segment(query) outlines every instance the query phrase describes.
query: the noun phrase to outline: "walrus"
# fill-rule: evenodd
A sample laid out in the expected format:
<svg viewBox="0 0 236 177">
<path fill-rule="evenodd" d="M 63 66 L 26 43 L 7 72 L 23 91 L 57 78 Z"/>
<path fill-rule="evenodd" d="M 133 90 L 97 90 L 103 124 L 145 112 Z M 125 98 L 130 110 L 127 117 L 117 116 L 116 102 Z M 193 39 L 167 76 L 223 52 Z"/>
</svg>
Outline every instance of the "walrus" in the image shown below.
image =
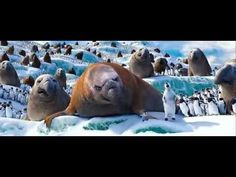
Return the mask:
<svg viewBox="0 0 236 177">
<path fill-rule="evenodd" d="M 42 45 L 42 47 L 43 49 L 48 50 L 50 47 L 50 45 L 47 41 L 46 43 Z"/>
<path fill-rule="evenodd" d="M 33 55 L 32 59 L 32 63 L 31 66 L 36 68 L 40 68 L 41 64 L 40 60 L 38 58 L 36 55 Z"/>
<path fill-rule="evenodd" d="M 72 48 L 73 47 L 68 47 L 65 52 L 64 55 L 71 55 L 72 51 L 71 52 Z"/>
<path fill-rule="evenodd" d="M 204 53 L 198 48 L 191 50 L 187 59 L 188 60 L 184 62 L 189 64 L 188 71 L 188 76 L 210 76 L 212 71 L 207 59 Z"/>
<path fill-rule="evenodd" d="M 163 111 L 162 94 L 140 78 L 118 64 L 114 63 L 101 62 L 101 63 L 90 64 L 80 77 L 76 82 L 73 88 L 71 100 L 68 107 L 64 110 L 46 117 L 45 118 L 46 127 L 50 127 L 52 120 L 56 117 L 64 115 L 78 115 L 85 118 L 90 118 L 96 116 L 109 116 L 127 114 L 137 114 L 144 117 L 145 119 L 149 119 L 153 118 L 146 112 L 151 111 Z"/>
<path fill-rule="evenodd" d="M 56 53 L 57 53 L 61 54 L 62 52 L 61 53 L 61 49 L 62 48 L 58 47 L 55 52 Z"/>
<path fill-rule="evenodd" d="M 0 45 L 3 46 L 8 46 L 8 42 L 6 41 L 0 41 Z"/>
<path fill-rule="evenodd" d="M 154 64 L 154 71 L 157 73 L 161 74 L 161 73 L 166 71 L 164 70 L 168 67 L 168 63 L 166 59 L 164 58 L 158 58 Z"/>
<path fill-rule="evenodd" d="M 6 51 L 4 54 L 0 56 L 0 62 L 5 61 L 9 61 L 9 58 L 7 54 L 6 55 Z"/>
<path fill-rule="evenodd" d="M 83 51 L 79 51 L 75 56 L 78 60 L 82 60 L 83 56 Z"/>
<path fill-rule="evenodd" d="M 122 53 L 121 52 L 120 50 L 117 55 L 118 59 L 119 57 L 123 57 Z"/>
<path fill-rule="evenodd" d="M 24 57 L 26 56 L 26 54 L 25 50 L 20 50 L 19 52 L 19 56 L 20 55 Z"/>
<path fill-rule="evenodd" d="M 20 87 L 20 81 L 16 71 L 12 64 L 8 61 L 2 61 L 0 64 L 0 84 L 2 84 L 11 85 L 16 87 Z"/>
<path fill-rule="evenodd" d="M 101 52 L 97 52 L 96 56 L 100 58 L 102 58 L 102 56 Z"/>
<path fill-rule="evenodd" d="M 129 66 L 130 71 L 139 77 L 144 78 L 154 76 L 154 71 L 153 66 L 151 62 L 151 60 L 148 49 L 142 48 L 132 54 L 130 59 Z"/>
<path fill-rule="evenodd" d="M 67 73 L 76 75 L 76 73 L 74 69 L 75 68 L 72 68 L 68 70 Z"/>
<path fill-rule="evenodd" d="M 33 45 L 31 49 L 32 54 L 33 53 L 36 53 L 38 50 L 38 46 L 37 45 Z"/>
<path fill-rule="evenodd" d="M 51 58 L 48 52 L 47 51 L 44 57 L 43 56 L 43 61 L 49 63 L 51 63 Z"/>
<path fill-rule="evenodd" d="M 232 99 L 232 98 L 236 97 L 236 59 L 233 59 L 226 61 L 223 67 L 219 69 L 216 73 L 215 79 L 214 80 L 215 84 L 220 85 L 222 90 L 222 96 L 227 106 L 227 111 L 229 114 L 232 110 L 232 107 L 230 103 L 230 102 Z"/>
<path fill-rule="evenodd" d="M 27 76 L 29 77 L 23 78 L 22 83 L 30 86 L 31 87 L 33 87 L 35 81 L 33 77 L 31 76 Z"/>
<path fill-rule="evenodd" d="M 67 80 L 65 71 L 61 68 L 58 68 L 54 76 L 58 81 L 60 86 L 61 86 L 61 87 L 66 89 L 66 80 Z"/>
<path fill-rule="evenodd" d="M 64 110 L 68 105 L 70 101 L 70 97 L 60 86 L 57 80 L 52 76 L 48 74 L 43 74 L 37 78 L 30 94 L 29 97 L 27 108 L 28 112 L 27 111 L 27 116 L 29 120 L 38 121 L 43 120 L 45 117 L 57 112 L 60 111 Z"/>
<path fill-rule="evenodd" d="M 22 65 L 28 66 L 30 61 L 30 57 L 28 55 L 26 56 L 22 59 L 21 64 Z"/>
<path fill-rule="evenodd" d="M 115 42 L 111 42 L 111 47 L 117 47 L 117 46 Z"/>
<path fill-rule="evenodd" d="M 12 55 L 14 54 L 14 46 L 10 46 L 7 50 L 7 52 L 6 50 L 7 54 Z"/>
</svg>

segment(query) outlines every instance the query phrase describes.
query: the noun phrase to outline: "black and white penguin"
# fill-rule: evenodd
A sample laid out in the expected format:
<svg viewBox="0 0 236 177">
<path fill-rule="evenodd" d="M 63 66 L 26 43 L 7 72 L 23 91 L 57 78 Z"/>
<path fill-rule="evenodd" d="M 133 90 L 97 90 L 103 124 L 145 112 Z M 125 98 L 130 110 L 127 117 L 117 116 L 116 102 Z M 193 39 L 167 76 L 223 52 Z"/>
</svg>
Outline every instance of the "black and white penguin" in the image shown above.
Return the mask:
<svg viewBox="0 0 236 177">
<path fill-rule="evenodd" d="M 187 117 L 191 116 L 190 111 L 188 105 L 182 97 L 179 101 L 179 106 L 182 113 Z"/>
<path fill-rule="evenodd" d="M 0 85 L 0 98 L 4 97 L 3 96 L 4 90 L 3 89 L 3 85 Z"/>
<path fill-rule="evenodd" d="M 225 115 L 226 113 L 226 104 L 224 100 L 222 99 L 224 98 L 219 98 L 218 102 L 218 106 L 220 114 Z"/>
<path fill-rule="evenodd" d="M 189 106 L 190 114 L 193 116 L 195 116 L 194 108 L 193 103 L 193 97 L 189 97 L 188 102 L 188 108 Z"/>
<path fill-rule="evenodd" d="M 236 98 L 233 98 L 231 101 L 232 109 L 232 113 L 235 114 L 236 114 Z"/>
<path fill-rule="evenodd" d="M 175 120 L 176 104 L 176 96 L 175 92 L 171 89 L 171 87 L 169 83 L 165 83 L 164 88 L 165 86 L 165 91 L 164 91 L 162 99 L 163 101 L 165 116 L 165 120 L 168 121 L 168 118 L 171 117 L 173 121 L 174 120 Z"/>
<path fill-rule="evenodd" d="M 201 106 L 200 105 L 199 98 L 198 97 L 194 97 L 193 100 L 194 111 L 197 116 L 203 116 L 203 112 Z"/>
<path fill-rule="evenodd" d="M 13 114 L 12 109 L 8 103 L 6 106 L 6 117 L 9 118 L 13 118 Z"/>
<path fill-rule="evenodd" d="M 22 111 L 22 113 L 20 119 L 24 120 L 25 118 L 26 120 L 27 114 L 27 108 L 24 108 Z"/>
<path fill-rule="evenodd" d="M 219 115 L 219 110 L 217 105 L 213 99 L 214 98 L 208 98 L 208 115 Z"/>
<path fill-rule="evenodd" d="M 9 99 L 10 99 L 14 101 L 15 97 L 15 93 L 12 86 L 9 91 Z"/>
<path fill-rule="evenodd" d="M 9 93 L 4 87 L 3 92 L 3 99 L 5 99 L 5 100 L 9 98 Z"/>
<path fill-rule="evenodd" d="M 5 107 L 1 106 L 0 107 L 0 117 L 6 117 L 6 114 Z"/>
</svg>

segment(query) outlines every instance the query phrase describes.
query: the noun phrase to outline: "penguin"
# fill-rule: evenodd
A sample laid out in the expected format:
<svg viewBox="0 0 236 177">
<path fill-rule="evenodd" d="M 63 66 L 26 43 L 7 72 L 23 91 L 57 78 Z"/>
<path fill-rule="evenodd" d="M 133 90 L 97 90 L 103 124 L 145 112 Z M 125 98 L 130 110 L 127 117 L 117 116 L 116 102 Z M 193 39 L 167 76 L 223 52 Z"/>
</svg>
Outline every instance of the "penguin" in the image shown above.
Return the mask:
<svg viewBox="0 0 236 177">
<path fill-rule="evenodd" d="M 26 120 L 27 114 L 27 108 L 24 108 L 22 111 L 22 113 L 20 119 L 24 120 L 25 118 Z"/>
<path fill-rule="evenodd" d="M 13 108 L 13 106 L 11 101 L 8 101 L 7 105 L 8 103 L 10 107 L 12 110 Z"/>
<path fill-rule="evenodd" d="M 188 117 L 193 115 L 190 114 L 190 111 L 188 106 L 186 102 L 185 102 L 183 98 L 182 97 L 179 101 L 179 106 L 181 110 L 181 111 L 184 115 L 184 116 Z"/>
<path fill-rule="evenodd" d="M 16 114 L 15 118 L 18 119 L 22 118 L 21 117 L 22 112 L 21 111 L 17 111 Z"/>
<path fill-rule="evenodd" d="M 5 109 L 2 105 L 0 108 L 0 117 L 6 117 L 5 110 Z"/>
<path fill-rule="evenodd" d="M 21 98 L 20 103 L 25 105 L 26 103 L 26 95 L 27 94 L 23 93 Z"/>
<path fill-rule="evenodd" d="M 208 98 L 208 114 L 211 115 L 219 115 L 219 112 L 217 104 L 216 104 L 212 98 Z"/>
<path fill-rule="evenodd" d="M 165 116 L 165 121 L 168 121 L 168 117 L 171 117 L 173 121 L 174 120 L 175 120 L 176 104 L 175 105 L 176 100 L 176 96 L 174 91 L 172 90 L 170 85 L 169 83 L 165 83 L 164 88 L 165 86 L 165 91 L 164 91 L 162 99 L 163 101 Z"/>
<path fill-rule="evenodd" d="M 22 90 L 19 90 L 19 95 L 18 93 L 17 101 L 20 102 L 21 100 L 22 94 Z"/>
<path fill-rule="evenodd" d="M 202 108 L 200 106 L 199 98 L 198 97 L 194 97 L 193 100 L 194 100 L 193 103 L 194 111 L 197 116 L 203 116 Z"/>
<path fill-rule="evenodd" d="M 9 94 L 7 90 L 4 88 L 3 91 L 4 89 L 3 94 L 3 99 L 8 99 Z"/>
<path fill-rule="evenodd" d="M 14 94 L 15 97 L 14 100 L 17 101 L 19 92 L 18 88 L 16 88 L 15 92 L 15 96 Z"/>
<path fill-rule="evenodd" d="M 232 114 L 236 114 L 236 98 L 234 98 L 231 100 L 232 108 Z"/>
<path fill-rule="evenodd" d="M 13 117 L 13 113 L 11 108 L 9 104 L 7 104 L 6 107 L 6 117 L 8 118 L 12 118 Z"/>
<path fill-rule="evenodd" d="M 189 97 L 188 103 L 189 111 L 190 109 L 190 114 L 193 116 L 195 116 L 194 108 L 193 103 L 193 97 Z"/>
<path fill-rule="evenodd" d="M 9 91 L 9 98 L 14 101 L 15 95 L 13 88 L 12 86 Z"/>
<path fill-rule="evenodd" d="M 226 113 L 226 104 L 224 100 L 222 99 L 224 98 L 219 98 L 218 102 L 218 106 L 220 114 L 225 115 Z"/>
<path fill-rule="evenodd" d="M 0 98 L 4 97 L 3 96 L 4 90 L 3 89 L 3 85 L 0 85 Z"/>
</svg>

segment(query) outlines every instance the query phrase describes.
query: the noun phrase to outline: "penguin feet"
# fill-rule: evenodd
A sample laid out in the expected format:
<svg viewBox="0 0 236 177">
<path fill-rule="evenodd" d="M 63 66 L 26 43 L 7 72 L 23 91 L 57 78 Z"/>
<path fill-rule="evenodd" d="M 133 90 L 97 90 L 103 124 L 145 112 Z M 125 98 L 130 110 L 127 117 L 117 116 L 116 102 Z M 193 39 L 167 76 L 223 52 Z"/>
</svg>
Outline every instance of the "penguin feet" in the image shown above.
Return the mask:
<svg viewBox="0 0 236 177">
<path fill-rule="evenodd" d="M 168 121 L 168 118 L 163 119 L 166 121 Z"/>
<path fill-rule="evenodd" d="M 172 120 L 177 120 L 174 118 L 172 118 Z"/>
</svg>

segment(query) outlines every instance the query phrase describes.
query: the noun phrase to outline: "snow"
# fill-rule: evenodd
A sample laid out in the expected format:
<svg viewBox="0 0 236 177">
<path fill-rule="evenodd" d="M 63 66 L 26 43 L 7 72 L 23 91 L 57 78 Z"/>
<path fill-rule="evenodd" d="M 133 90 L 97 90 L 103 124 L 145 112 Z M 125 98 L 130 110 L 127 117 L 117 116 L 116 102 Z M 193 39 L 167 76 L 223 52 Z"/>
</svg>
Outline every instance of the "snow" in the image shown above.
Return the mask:
<svg viewBox="0 0 236 177">
<path fill-rule="evenodd" d="M 96 117 L 88 120 L 80 117 L 70 116 L 62 116 L 54 119 L 50 129 L 46 128 L 45 124 L 41 121 L 38 122 L 34 121 L 29 121 L 6 118 L 0 118 L 0 135 L 9 136 L 148 136 L 217 136 L 236 136 L 235 128 L 236 120 L 234 115 L 209 116 L 195 117 L 183 117 L 177 114 L 176 121 L 164 121 L 164 113 L 152 112 L 151 115 L 157 117 L 159 120 L 149 120 L 143 122 L 141 118 L 135 115 L 127 115 L 108 117 L 104 118 Z"/>
<path fill-rule="evenodd" d="M 43 73 L 47 73 L 54 75 L 57 69 L 61 68 L 67 71 L 72 68 L 76 71 L 76 75 L 66 73 L 67 79 L 67 85 L 72 86 L 88 66 L 91 63 L 95 63 L 100 62 L 109 58 L 114 62 L 121 63 L 128 65 L 132 49 L 147 48 L 154 56 L 155 60 L 167 53 L 172 57 L 167 58 L 168 63 L 179 63 L 178 59 L 185 58 L 189 50 L 195 47 L 200 47 L 206 55 L 212 67 L 217 64 L 221 66 L 225 59 L 236 55 L 232 55 L 235 48 L 235 41 L 220 42 L 206 41 L 202 41 L 198 42 L 194 41 L 105 41 L 98 41 L 100 46 L 94 46 L 92 41 L 12 41 L 9 41 L 9 46 L 0 46 L 0 54 L 6 51 L 10 45 L 14 45 L 15 50 L 13 55 L 7 55 L 17 72 L 20 79 L 30 75 L 36 78 Z M 125 115 L 108 117 L 104 118 L 100 117 L 95 117 L 89 120 L 80 117 L 68 116 L 58 117 L 53 120 L 51 129 L 47 129 L 43 121 L 36 122 L 32 121 L 19 120 L 14 118 L 10 118 L 0 117 L 0 135 L 9 136 L 118 136 L 210 136 L 236 136 L 236 131 L 235 127 L 236 115 L 230 115 L 211 116 L 193 117 L 184 117 L 178 113 L 176 116 L 176 121 L 164 121 L 164 113 L 154 112 L 150 114 L 158 118 L 158 120 L 151 120 L 143 122 L 141 118 L 136 115 Z M 214 77 L 197 77 L 199 76 L 190 77 L 164 76 L 156 75 L 155 77 L 145 78 L 144 80 L 163 93 L 164 89 L 164 83 L 169 82 L 176 94 L 192 95 L 195 91 L 210 87 L 216 87 L 213 81 Z M 65 49 L 62 49 L 62 54 L 57 54 L 51 55 L 52 64 L 43 62 L 43 57 L 46 51 L 40 47 L 47 42 L 52 45 L 59 42 L 69 44 L 73 47 L 71 55 L 64 55 Z M 41 66 L 39 69 L 28 66 L 23 66 L 19 64 L 23 57 L 18 54 L 21 49 L 25 50 L 28 56 L 33 45 L 37 45 L 40 51 L 36 53 L 41 62 Z M 13 107 L 17 110 L 21 110 L 26 106 L 12 100 Z M 102 53 L 102 59 L 90 52 L 86 51 L 87 47 Z M 83 56 L 82 61 L 75 58 L 75 56 L 79 51 L 83 51 Z M 155 52 L 153 48 L 158 48 L 162 51 L 159 53 Z M 120 50 L 123 57 L 116 57 Z M 117 47 L 111 47 L 111 42 L 115 43 Z M 189 66 L 182 63 L 181 64 L 186 68 Z M 1 102 L 10 100 L 0 99 Z M 78 46 L 74 43 L 78 42 Z M 48 49 L 50 51 L 55 49 Z"/>
</svg>

